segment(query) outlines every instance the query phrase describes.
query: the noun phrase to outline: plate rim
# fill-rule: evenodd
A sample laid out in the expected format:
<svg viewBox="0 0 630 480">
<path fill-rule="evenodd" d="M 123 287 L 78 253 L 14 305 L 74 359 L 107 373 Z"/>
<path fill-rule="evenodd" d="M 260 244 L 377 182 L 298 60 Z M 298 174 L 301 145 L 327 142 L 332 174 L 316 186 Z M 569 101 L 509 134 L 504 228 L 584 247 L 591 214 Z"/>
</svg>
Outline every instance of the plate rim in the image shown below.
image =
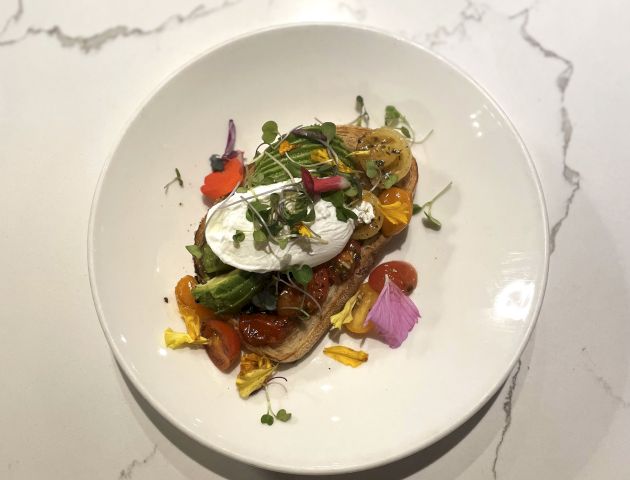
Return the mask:
<svg viewBox="0 0 630 480">
<path fill-rule="evenodd" d="M 231 37 L 200 52 L 177 67 L 151 89 L 113 138 L 113 143 L 101 168 L 91 203 L 87 236 L 87 254 L 88 274 L 92 298 L 100 324 L 109 346 L 119 367 L 146 401 L 169 423 L 202 445 L 235 460 L 268 470 L 286 473 L 315 475 L 348 473 L 368 470 L 390 464 L 419 452 L 450 434 L 466 422 L 488 402 L 491 397 L 497 393 L 510 375 L 528 343 L 537 323 L 547 288 L 550 258 L 550 233 L 546 203 L 537 169 L 523 139 L 515 127 L 511 119 L 500 105 L 482 85 L 457 64 L 425 46 L 390 31 L 372 26 L 345 22 L 314 21 L 283 23 L 256 29 Z M 147 105 L 171 80 L 202 59 L 233 43 L 280 30 L 295 30 L 313 28 L 332 28 L 356 30 L 389 38 L 421 51 L 437 60 L 473 85 L 502 116 L 509 131 L 517 141 L 521 152 L 526 160 L 530 176 L 534 182 L 539 213 L 542 221 L 544 241 L 540 284 L 531 313 L 531 320 L 504 373 L 486 395 L 463 416 L 448 428 L 434 435 L 429 439 L 393 454 L 365 463 L 340 466 L 336 465 L 300 467 L 256 460 L 219 445 L 212 444 L 205 438 L 181 423 L 155 398 L 148 391 L 140 379 L 129 366 L 115 343 L 105 317 L 97 290 L 94 266 L 95 217 L 101 195 L 103 185 L 113 159 L 125 135 Z"/>
</svg>

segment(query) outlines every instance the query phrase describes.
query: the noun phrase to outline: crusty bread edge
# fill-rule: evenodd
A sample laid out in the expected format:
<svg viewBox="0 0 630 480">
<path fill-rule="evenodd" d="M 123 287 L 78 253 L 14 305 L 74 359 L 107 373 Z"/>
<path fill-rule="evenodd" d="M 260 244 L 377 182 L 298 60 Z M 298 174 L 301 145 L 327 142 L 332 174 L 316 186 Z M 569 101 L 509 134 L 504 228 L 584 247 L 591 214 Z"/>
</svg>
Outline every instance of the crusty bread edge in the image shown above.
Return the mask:
<svg viewBox="0 0 630 480">
<path fill-rule="evenodd" d="M 392 237 L 387 237 L 379 234 L 362 245 L 360 262 L 351 278 L 342 284 L 331 286 L 326 302 L 323 306 L 321 314 L 313 315 L 308 319 L 301 321 L 300 325 L 294 330 L 282 344 L 276 347 L 262 346 L 263 347 L 245 346 L 248 350 L 268 357 L 272 360 L 282 363 L 292 363 L 307 355 L 331 327 L 330 317 L 341 310 L 345 304 L 357 290 L 371 271 L 383 249 Z M 341 125 L 337 127 L 337 133 L 349 149 L 354 150 L 360 137 L 371 130 L 355 126 Z M 396 186 L 411 192 L 413 198 L 418 178 L 418 167 L 414 157 L 410 171 Z M 204 243 L 205 215 L 195 234 L 195 244 L 200 245 Z M 195 259 L 195 268 L 198 273 L 201 266 L 199 261 Z"/>
</svg>

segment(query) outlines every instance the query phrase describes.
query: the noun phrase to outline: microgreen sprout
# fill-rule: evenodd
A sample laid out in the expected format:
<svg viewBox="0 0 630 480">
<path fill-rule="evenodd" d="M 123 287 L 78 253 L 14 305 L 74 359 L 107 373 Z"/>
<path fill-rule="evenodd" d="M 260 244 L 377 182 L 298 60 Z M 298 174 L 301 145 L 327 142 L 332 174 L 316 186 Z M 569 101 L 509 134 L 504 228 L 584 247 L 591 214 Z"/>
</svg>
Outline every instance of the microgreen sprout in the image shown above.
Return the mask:
<svg viewBox="0 0 630 480">
<path fill-rule="evenodd" d="M 277 138 L 279 134 L 277 122 L 271 120 L 266 122 L 262 126 L 262 138 L 263 142 L 267 144 L 271 144 Z"/>
<path fill-rule="evenodd" d="M 245 234 L 244 232 L 240 230 L 236 230 L 235 233 L 232 238 L 234 242 L 234 243 L 239 244 L 245 239 Z"/>
<path fill-rule="evenodd" d="M 433 217 L 431 211 L 433 203 L 447 191 L 451 187 L 453 182 L 450 182 L 430 200 L 420 206 L 421 205 L 414 204 L 413 207 L 412 214 L 424 213 L 425 216 L 422 220 L 425 227 L 435 230 L 440 230 L 442 225 L 440 221 L 437 218 Z"/>
<path fill-rule="evenodd" d="M 261 416 L 260 421 L 264 424 L 271 426 L 274 422 L 274 418 L 282 422 L 288 422 L 291 418 L 292 414 L 283 409 L 278 410 L 278 412 L 274 412 L 271 406 L 271 403 L 267 387 L 266 383 L 263 387 L 267 403 L 267 412 Z M 283 378 L 286 382 L 286 378 L 282 377 L 274 377 L 266 382 L 268 383 L 272 380 L 276 378 Z"/>
<path fill-rule="evenodd" d="M 164 187 L 165 194 L 167 193 L 170 186 L 172 184 L 176 182 L 180 185 L 179 186 L 183 188 L 183 181 L 181 177 L 181 175 L 178 169 L 179 168 L 175 168 L 175 176 L 171 181 L 167 183 Z"/>
<path fill-rule="evenodd" d="M 385 109 L 385 117 L 384 115 L 385 126 L 390 128 L 397 129 L 407 138 L 413 143 L 415 143 L 415 132 L 409 121 L 407 119 L 394 105 L 388 105 Z"/>
<path fill-rule="evenodd" d="M 370 117 L 365 107 L 364 100 L 361 95 L 357 95 L 355 102 L 355 109 L 358 115 L 350 124 L 356 125 L 360 127 L 365 123 L 366 128 L 369 124 Z"/>
</svg>

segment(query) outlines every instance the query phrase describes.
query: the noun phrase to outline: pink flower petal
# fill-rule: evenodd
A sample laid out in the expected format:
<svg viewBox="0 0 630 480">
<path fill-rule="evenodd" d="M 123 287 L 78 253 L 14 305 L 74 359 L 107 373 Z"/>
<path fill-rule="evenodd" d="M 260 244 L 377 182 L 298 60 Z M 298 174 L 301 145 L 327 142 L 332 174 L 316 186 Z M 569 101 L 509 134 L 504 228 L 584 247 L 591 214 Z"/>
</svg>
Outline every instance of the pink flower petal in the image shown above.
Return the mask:
<svg viewBox="0 0 630 480">
<path fill-rule="evenodd" d="M 301 176 L 303 184 L 308 194 L 312 197 L 314 194 L 314 180 L 312 176 L 309 171 L 305 168 L 301 166 Z"/>
<path fill-rule="evenodd" d="M 401 289 L 386 276 L 385 280 L 385 284 L 375 303 L 369 312 L 366 319 L 365 324 L 370 321 L 374 324 L 378 333 L 392 349 L 399 347 L 406 338 L 421 316 L 415 304 L 403 293 Z"/>
</svg>

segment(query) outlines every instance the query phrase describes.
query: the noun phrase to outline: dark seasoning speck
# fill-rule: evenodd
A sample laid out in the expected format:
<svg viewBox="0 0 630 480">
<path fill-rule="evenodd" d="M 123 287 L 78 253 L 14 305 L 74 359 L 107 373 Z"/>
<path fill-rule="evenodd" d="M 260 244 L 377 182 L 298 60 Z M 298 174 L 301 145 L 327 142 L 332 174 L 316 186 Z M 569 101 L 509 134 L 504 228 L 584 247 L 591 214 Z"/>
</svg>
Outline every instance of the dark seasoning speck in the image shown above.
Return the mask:
<svg viewBox="0 0 630 480">
<path fill-rule="evenodd" d="M 169 304 L 167 303 L 169 303 L 169 299 L 167 297 L 163 297 L 164 304 L 165 303 Z"/>
</svg>

